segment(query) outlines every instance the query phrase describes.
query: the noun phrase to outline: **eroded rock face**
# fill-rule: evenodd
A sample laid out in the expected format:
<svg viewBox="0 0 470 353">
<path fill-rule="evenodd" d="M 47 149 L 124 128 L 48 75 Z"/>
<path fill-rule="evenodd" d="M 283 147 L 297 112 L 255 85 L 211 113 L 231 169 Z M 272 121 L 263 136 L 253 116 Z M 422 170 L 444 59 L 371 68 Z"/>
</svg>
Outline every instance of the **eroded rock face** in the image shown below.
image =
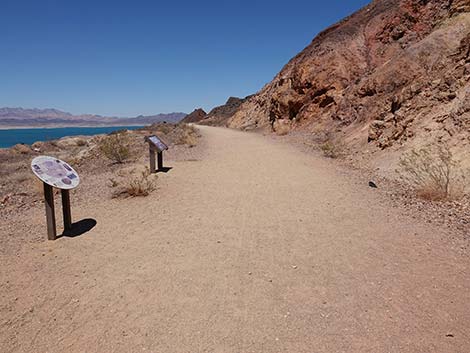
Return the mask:
<svg viewBox="0 0 470 353">
<path fill-rule="evenodd" d="M 199 108 L 197 109 L 196 109 L 191 113 L 186 116 L 181 122 L 184 123 L 195 123 L 199 122 L 205 118 L 206 118 L 207 114 L 203 109 Z"/>
<path fill-rule="evenodd" d="M 469 121 L 470 35 L 470 0 L 376 0 L 364 8 L 318 35 L 311 44 L 289 62 L 277 76 L 258 93 L 247 100 L 229 120 L 228 126 L 247 129 L 263 127 L 275 130 L 277 126 L 327 131 L 347 131 L 363 143 L 385 148 L 419 135 L 434 134 L 444 139 L 458 139 L 464 143 L 470 143 Z"/>
<path fill-rule="evenodd" d="M 227 101 L 224 105 L 219 106 L 212 109 L 201 122 L 201 124 L 219 126 L 225 126 L 230 118 L 239 110 L 243 103 L 247 101 L 249 97 L 243 98 L 229 97 Z"/>
</svg>

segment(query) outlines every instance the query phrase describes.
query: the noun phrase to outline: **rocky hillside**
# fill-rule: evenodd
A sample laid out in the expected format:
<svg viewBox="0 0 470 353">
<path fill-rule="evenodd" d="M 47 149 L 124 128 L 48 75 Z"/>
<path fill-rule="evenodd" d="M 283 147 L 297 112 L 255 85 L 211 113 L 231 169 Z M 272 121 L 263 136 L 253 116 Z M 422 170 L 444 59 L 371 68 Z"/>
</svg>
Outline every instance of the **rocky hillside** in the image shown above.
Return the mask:
<svg viewBox="0 0 470 353">
<path fill-rule="evenodd" d="M 251 96 L 244 98 L 230 97 L 225 104 L 214 108 L 208 113 L 200 123 L 206 125 L 222 126 L 226 124 L 231 117 L 240 109 L 241 105 L 247 101 Z"/>
<path fill-rule="evenodd" d="M 145 116 L 141 115 L 137 117 L 130 118 L 105 117 L 98 115 L 87 114 L 81 115 L 75 115 L 55 109 L 34 109 L 12 108 L 0 108 L 0 126 L 6 127 L 13 126 L 91 126 L 114 125 L 144 125 L 166 121 L 164 122 L 174 123 L 178 122 L 187 115 L 183 113 L 160 114 L 149 116 Z"/>
<path fill-rule="evenodd" d="M 191 113 L 186 116 L 181 122 L 184 123 L 195 123 L 199 122 L 204 119 L 207 115 L 207 113 L 202 109 L 201 108 L 197 108 Z"/>
<path fill-rule="evenodd" d="M 369 5 L 319 34 L 311 44 L 289 62 L 276 77 L 259 92 L 244 102 L 228 122 L 228 126 L 243 129 L 268 128 L 274 131 L 299 130 L 310 131 L 314 134 L 327 132 L 342 138 L 351 148 L 368 145 L 379 150 L 401 145 L 407 142 L 433 139 L 449 141 L 462 150 L 470 150 L 470 0 L 375 0 Z"/>
</svg>

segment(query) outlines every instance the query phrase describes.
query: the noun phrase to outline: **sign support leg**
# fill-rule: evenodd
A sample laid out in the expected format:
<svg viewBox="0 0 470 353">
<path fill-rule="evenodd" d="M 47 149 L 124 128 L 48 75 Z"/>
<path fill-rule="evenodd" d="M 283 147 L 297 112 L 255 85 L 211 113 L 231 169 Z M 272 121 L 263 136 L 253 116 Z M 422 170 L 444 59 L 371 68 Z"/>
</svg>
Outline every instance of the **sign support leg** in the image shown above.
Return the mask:
<svg viewBox="0 0 470 353">
<path fill-rule="evenodd" d="M 62 189 L 61 191 L 62 201 L 63 215 L 64 225 L 64 229 L 66 230 L 70 230 L 72 226 L 71 208 L 70 205 L 70 195 L 69 190 Z"/>
<path fill-rule="evenodd" d="M 150 165 L 150 173 L 156 173 L 156 168 L 155 153 L 154 149 L 150 146 L 149 147 Z"/>
<path fill-rule="evenodd" d="M 162 152 L 158 152 L 157 157 L 158 155 L 158 170 L 163 170 L 163 154 Z"/>
<path fill-rule="evenodd" d="M 53 187 L 43 182 L 44 187 L 45 205 L 46 212 L 47 230 L 49 240 L 55 240 L 57 236 L 56 229 L 56 225 L 54 205 Z"/>
</svg>

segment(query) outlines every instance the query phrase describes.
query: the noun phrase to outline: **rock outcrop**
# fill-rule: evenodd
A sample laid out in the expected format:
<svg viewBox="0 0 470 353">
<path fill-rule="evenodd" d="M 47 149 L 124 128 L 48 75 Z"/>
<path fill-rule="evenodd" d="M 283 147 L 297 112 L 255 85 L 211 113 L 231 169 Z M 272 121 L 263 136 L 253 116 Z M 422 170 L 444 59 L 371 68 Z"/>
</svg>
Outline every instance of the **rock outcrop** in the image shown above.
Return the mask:
<svg viewBox="0 0 470 353">
<path fill-rule="evenodd" d="M 214 108 L 208 113 L 204 120 L 201 121 L 201 124 L 217 126 L 225 126 L 230 118 L 239 110 L 243 103 L 245 103 L 251 96 L 244 98 L 230 97 L 225 104 Z"/>
<path fill-rule="evenodd" d="M 470 0 L 375 0 L 369 5 L 319 34 L 311 44 L 289 62 L 276 77 L 259 92 L 246 100 L 228 121 L 228 126 L 243 129 L 268 128 L 274 131 L 289 129 L 307 129 L 313 133 L 321 131 L 343 135 L 348 144 L 373 145 L 381 149 L 400 144 L 412 138 L 447 140 L 457 141 L 462 146 L 470 145 Z"/>
<path fill-rule="evenodd" d="M 183 120 L 180 121 L 183 123 L 197 123 L 206 118 L 207 114 L 203 109 L 199 108 L 197 109 L 196 109 L 191 113 L 186 116 Z"/>
</svg>

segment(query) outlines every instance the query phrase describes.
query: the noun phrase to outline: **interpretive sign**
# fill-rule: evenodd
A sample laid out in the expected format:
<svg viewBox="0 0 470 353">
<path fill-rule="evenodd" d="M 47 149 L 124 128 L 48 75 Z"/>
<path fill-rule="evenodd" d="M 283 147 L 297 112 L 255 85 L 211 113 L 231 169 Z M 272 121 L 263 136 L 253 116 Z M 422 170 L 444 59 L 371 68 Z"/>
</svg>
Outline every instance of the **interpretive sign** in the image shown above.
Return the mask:
<svg viewBox="0 0 470 353">
<path fill-rule="evenodd" d="M 157 171 L 163 171 L 163 151 L 168 150 L 168 146 L 158 137 L 155 135 L 145 137 L 145 141 L 149 143 L 150 170 L 151 173 L 156 173 Z M 156 167 L 155 158 L 155 150 L 157 153 L 158 170 Z"/>
<path fill-rule="evenodd" d="M 80 179 L 76 171 L 67 163 L 59 159 L 48 156 L 37 156 L 31 163 L 31 167 L 34 174 L 43 182 L 44 190 L 46 214 L 48 237 L 49 240 L 55 240 L 57 236 L 54 203 L 54 196 L 53 187 L 61 189 L 64 224 L 65 230 L 69 230 L 72 225 L 69 190 L 79 186 Z"/>
<path fill-rule="evenodd" d="M 158 137 L 154 135 L 148 137 L 148 141 L 154 145 L 158 151 L 159 152 L 163 152 L 164 150 L 168 150 L 168 146 Z"/>
<path fill-rule="evenodd" d="M 66 189 L 68 190 L 77 187 L 80 181 L 79 176 L 71 166 L 65 162 L 53 157 L 45 156 L 40 156 L 33 159 L 31 166 L 33 173 L 40 179 L 48 185 L 62 189 Z"/>
</svg>

